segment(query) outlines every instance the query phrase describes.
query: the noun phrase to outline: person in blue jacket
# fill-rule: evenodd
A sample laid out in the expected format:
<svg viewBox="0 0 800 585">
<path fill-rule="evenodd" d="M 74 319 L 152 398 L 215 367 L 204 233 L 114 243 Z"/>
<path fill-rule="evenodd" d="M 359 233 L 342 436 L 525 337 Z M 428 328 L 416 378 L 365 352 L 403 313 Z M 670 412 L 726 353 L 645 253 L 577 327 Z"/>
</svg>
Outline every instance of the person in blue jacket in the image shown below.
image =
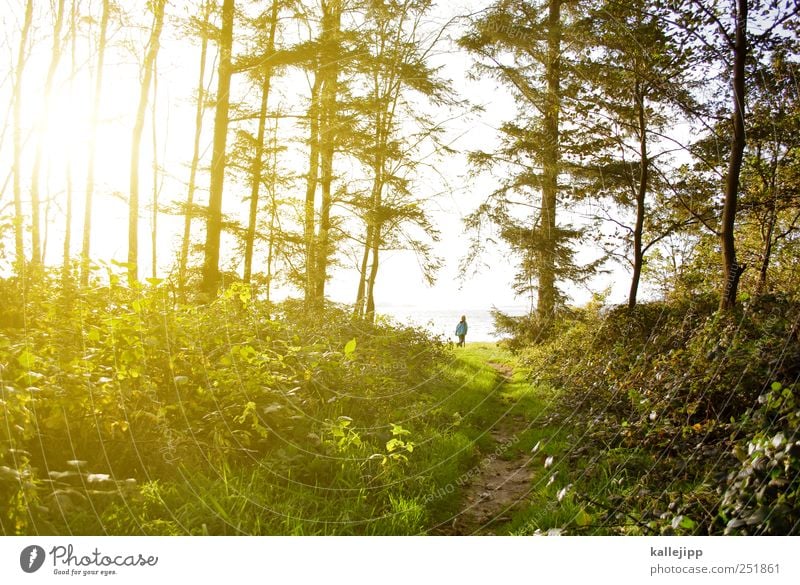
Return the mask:
<svg viewBox="0 0 800 585">
<path fill-rule="evenodd" d="M 468 326 L 466 321 L 466 317 L 462 314 L 461 319 L 456 328 L 455 333 L 459 340 L 457 346 L 460 347 L 465 347 L 465 338 L 468 330 Z"/>
</svg>

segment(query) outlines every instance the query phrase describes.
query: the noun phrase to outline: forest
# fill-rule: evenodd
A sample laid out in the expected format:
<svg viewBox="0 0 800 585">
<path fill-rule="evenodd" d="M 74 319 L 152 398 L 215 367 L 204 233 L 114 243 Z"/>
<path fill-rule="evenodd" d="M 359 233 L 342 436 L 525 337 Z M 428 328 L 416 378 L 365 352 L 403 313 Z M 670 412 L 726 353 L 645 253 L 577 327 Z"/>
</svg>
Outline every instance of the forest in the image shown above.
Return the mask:
<svg viewBox="0 0 800 585">
<path fill-rule="evenodd" d="M 800 524 L 800 0 L 265 0 L 12 0 L 0 18 L 0 103 L 4 108 L 0 137 L 0 535 L 797 535 Z M 457 270 L 464 288 L 480 273 L 502 274 L 512 269 L 502 286 L 529 308 L 521 315 L 493 308 L 497 338 L 455 347 L 451 339 L 387 316 L 382 307 L 391 292 L 413 304 L 420 288 L 438 286 L 447 270 Z M 486 310 L 501 303 L 485 294 Z"/>
</svg>

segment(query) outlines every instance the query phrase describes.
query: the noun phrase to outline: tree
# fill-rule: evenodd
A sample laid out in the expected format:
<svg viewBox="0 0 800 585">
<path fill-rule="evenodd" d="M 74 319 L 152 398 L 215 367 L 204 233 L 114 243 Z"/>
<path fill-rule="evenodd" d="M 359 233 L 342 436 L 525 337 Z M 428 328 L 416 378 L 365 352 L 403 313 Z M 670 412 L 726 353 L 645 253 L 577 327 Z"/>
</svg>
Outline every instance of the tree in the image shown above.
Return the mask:
<svg viewBox="0 0 800 585">
<path fill-rule="evenodd" d="M 222 203 L 226 163 L 226 151 L 231 77 L 233 72 L 232 65 L 232 51 L 235 4 L 234 0 L 224 0 L 222 11 L 222 26 L 220 34 L 220 56 L 218 70 L 218 81 L 216 101 L 209 198 L 202 289 L 209 296 L 215 295 L 220 282 L 219 261 L 222 226 Z"/>
<path fill-rule="evenodd" d="M 344 6 L 343 0 L 320 0 L 322 14 L 318 36 L 309 48 L 311 53 L 308 64 L 314 77 L 307 116 L 309 123 L 309 157 L 304 210 L 305 273 L 304 294 L 306 306 L 312 309 L 321 308 L 324 297 L 324 284 L 327 277 L 327 260 L 329 252 L 328 231 L 330 226 L 331 190 L 336 133 L 338 78 L 342 63 L 344 49 L 341 36 L 341 19 Z M 322 194 L 320 218 L 316 220 L 317 189 L 321 187 Z"/>
<path fill-rule="evenodd" d="M 257 220 L 258 215 L 259 191 L 262 180 L 262 174 L 267 114 L 273 69 L 269 66 L 270 59 L 274 56 L 276 35 L 280 4 L 279 0 L 273 0 L 269 14 L 266 19 L 268 30 L 265 46 L 266 58 L 265 62 L 259 70 L 261 77 L 260 82 L 261 99 L 258 120 L 258 127 L 255 139 L 255 151 L 252 159 L 250 177 L 251 183 L 249 217 L 245 245 L 243 281 L 250 282 Z"/>
<path fill-rule="evenodd" d="M 546 329 L 564 298 L 557 286 L 557 279 L 578 279 L 582 271 L 575 266 L 571 242 L 580 235 L 578 230 L 560 226 L 557 221 L 557 207 L 565 202 L 559 175 L 566 171 L 563 154 L 569 146 L 569 136 L 561 128 L 568 97 L 574 88 L 564 42 L 566 12 L 562 10 L 563 0 L 535 3 L 512 0 L 495 3 L 474 20 L 472 30 L 458 42 L 477 57 L 479 72 L 510 87 L 518 104 L 516 120 L 504 123 L 501 128 L 502 148 L 495 153 L 475 152 L 469 157 L 476 170 L 502 166 L 509 177 L 468 220 L 468 226 L 476 230 L 486 220 L 498 225 L 503 238 L 522 258 L 515 289 L 519 293 L 537 291 L 536 316 Z M 521 207 L 532 211 L 521 223 L 513 212 Z"/>
<path fill-rule="evenodd" d="M 194 134 L 192 159 L 191 159 L 183 228 L 179 258 L 178 277 L 178 284 L 181 298 L 185 300 L 186 273 L 188 262 L 192 218 L 194 213 L 194 200 L 197 183 L 197 174 L 200 158 L 200 143 L 202 135 L 203 121 L 203 115 L 206 103 L 205 78 L 205 71 L 207 62 L 208 40 L 211 35 L 209 27 L 212 4 L 212 0 L 204 0 L 202 7 L 202 22 L 191 22 L 196 28 L 201 40 L 198 80 L 196 90 Z"/>
<path fill-rule="evenodd" d="M 84 208 L 84 218 L 81 260 L 81 286 L 85 287 L 88 283 L 89 273 L 91 235 L 95 168 L 97 133 L 99 123 L 103 78 L 104 61 L 106 48 L 108 27 L 111 5 L 110 0 L 103 0 L 99 35 L 97 61 L 95 73 L 95 84 L 93 94 L 88 133 L 88 162 Z"/>
<path fill-rule="evenodd" d="M 776 254 L 791 246 L 793 236 L 800 228 L 800 137 L 800 93 L 795 82 L 799 73 L 798 65 L 788 57 L 796 52 L 792 41 L 783 39 L 769 62 L 755 64 L 750 100 L 751 106 L 746 131 L 748 143 L 744 156 L 741 178 L 740 215 L 745 247 L 743 253 L 751 258 L 758 268 L 753 288 L 757 295 L 769 291 L 771 285 L 770 266 Z"/>
<path fill-rule="evenodd" d="M 432 140 L 436 151 L 437 125 L 420 111 L 420 103 L 411 104 L 407 97 L 412 93 L 437 105 L 450 103 L 449 92 L 445 83 L 427 63 L 427 57 L 438 43 L 443 28 L 429 41 L 420 30 L 421 23 L 432 7 L 429 1 L 407 0 L 399 2 L 382 2 L 373 4 L 367 14 L 367 25 L 361 36 L 362 47 L 357 67 L 364 79 L 365 95 L 355 101 L 357 116 L 363 121 L 358 130 L 356 154 L 368 170 L 370 178 L 369 194 L 363 201 L 357 197 L 354 203 L 366 223 L 359 270 L 359 281 L 356 295 L 355 315 L 373 320 L 375 312 L 375 295 L 380 253 L 403 226 L 414 225 L 422 228 L 435 240 L 438 233 L 430 223 L 419 202 L 413 199 L 410 186 L 414 174 L 421 165 L 419 145 Z M 430 258 L 430 249 L 422 242 L 409 238 L 409 243 L 425 260 L 426 277 L 431 277 L 428 269 L 434 269 L 437 263 Z"/>
<path fill-rule="evenodd" d="M 61 33 L 64 17 L 64 10 L 65 0 L 58 0 L 57 4 L 53 29 L 53 41 L 50 62 L 47 73 L 42 101 L 42 112 L 39 119 L 35 153 L 31 181 L 31 204 L 32 210 L 31 223 L 32 251 L 31 260 L 33 264 L 37 265 L 43 262 L 43 255 L 40 240 L 41 223 L 40 218 L 40 180 L 44 141 L 44 131 L 48 128 L 50 115 L 53 83 L 61 56 L 62 41 Z"/>
<path fill-rule="evenodd" d="M 739 280 L 745 268 L 737 262 L 734 233 L 739 191 L 739 180 L 746 140 L 745 135 L 745 111 L 746 105 L 745 66 L 748 56 L 747 24 L 748 20 L 748 0 L 736 0 L 735 15 L 735 32 L 731 43 L 729 39 L 733 57 L 732 90 L 733 102 L 731 117 L 731 124 L 733 128 L 733 136 L 731 142 L 729 163 L 726 181 L 720 233 L 723 270 L 723 287 L 720 302 L 720 310 L 731 310 L 735 305 Z"/>
<path fill-rule="evenodd" d="M 621 227 L 625 251 L 621 256 L 632 270 L 628 301 L 629 308 L 635 307 L 646 253 L 671 233 L 687 223 L 669 216 L 670 205 L 663 193 L 665 173 L 657 163 L 677 147 L 672 140 L 666 140 L 668 121 L 678 119 L 682 109 L 698 110 L 690 92 L 692 84 L 685 74 L 688 59 L 682 48 L 671 39 L 657 6 L 644 6 L 638 3 L 601 2 L 583 20 L 587 50 L 576 65 L 584 81 L 577 99 L 580 104 L 582 141 L 581 163 L 572 167 L 573 181 L 580 183 L 581 196 L 599 200 L 608 198 L 611 205 L 626 211 L 632 208 L 634 216 L 632 224 L 618 218 L 601 204 L 600 219 L 613 225 L 616 233 Z"/>
<path fill-rule="evenodd" d="M 746 267 L 737 261 L 736 243 L 737 210 L 740 194 L 740 179 L 746 146 L 747 95 L 753 84 L 751 63 L 756 59 L 761 60 L 771 53 L 777 39 L 791 33 L 796 24 L 799 5 L 791 2 L 782 3 L 775 0 L 764 2 L 756 0 L 719 0 L 712 2 L 697 0 L 682 0 L 675 3 L 676 20 L 672 23 L 683 35 L 686 44 L 697 49 L 698 58 L 707 63 L 714 63 L 727 74 L 730 89 L 727 134 L 730 141 L 727 157 L 727 168 L 724 174 L 723 197 L 718 233 L 721 253 L 722 281 L 720 289 L 720 311 L 729 311 L 735 307 L 740 278 Z M 726 24 L 726 12 L 730 15 L 730 24 Z"/>
<path fill-rule="evenodd" d="M 158 63 L 156 58 L 153 64 L 153 92 L 151 103 L 151 118 L 152 174 L 151 221 L 151 279 L 157 279 L 158 265 L 158 224 L 160 195 L 163 184 L 163 174 L 159 166 L 158 150 L 159 122 L 157 115 L 158 93 Z"/>
<path fill-rule="evenodd" d="M 325 284 L 328 276 L 328 259 L 331 253 L 330 236 L 332 200 L 333 162 L 336 147 L 339 122 L 339 107 L 337 103 L 339 88 L 339 77 L 342 66 L 341 58 L 343 53 L 341 23 L 343 7 L 343 0 L 322 1 L 322 34 L 320 40 L 320 62 L 318 74 L 323 80 L 320 88 L 319 129 L 319 149 L 321 201 L 319 227 L 314 249 L 315 253 L 312 282 L 313 306 L 321 307 L 324 301 Z"/>
<path fill-rule="evenodd" d="M 131 284 L 138 280 L 138 235 L 139 213 L 139 168 L 141 144 L 151 84 L 153 76 L 154 68 L 160 45 L 160 37 L 163 25 L 166 0 L 153 0 L 151 8 L 153 15 L 153 23 L 148 43 L 148 47 L 142 67 L 142 79 L 136 117 L 132 133 L 130 158 L 128 252 L 128 279 Z"/>
<path fill-rule="evenodd" d="M 28 57 L 28 47 L 33 11 L 33 0 L 28 0 L 26 4 L 17 57 L 16 68 L 14 72 L 13 103 L 13 186 L 15 215 L 14 219 L 15 249 L 17 272 L 21 273 L 24 269 L 25 261 L 23 230 L 22 189 L 21 183 L 22 167 L 22 122 L 21 118 L 22 106 L 22 85 L 24 72 Z"/>
<path fill-rule="evenodd" d="M 64 223 L 65 227 L 63 246 L 62 271 L 62 284 L 66 285 L 71 276 L 71 251 L 73 208 L 73 164 L 71 152 L 67 154 L 65 178 L 66 186 L 65 219 Z M 78 0 L 73 0 L 71 4 L 69 37 L 70 41 L 70 69 L 69 94 L 71 100 L 73 95 L 74 80 L 77 72 L 76 47 L 78 4 Z"/>
</svg>

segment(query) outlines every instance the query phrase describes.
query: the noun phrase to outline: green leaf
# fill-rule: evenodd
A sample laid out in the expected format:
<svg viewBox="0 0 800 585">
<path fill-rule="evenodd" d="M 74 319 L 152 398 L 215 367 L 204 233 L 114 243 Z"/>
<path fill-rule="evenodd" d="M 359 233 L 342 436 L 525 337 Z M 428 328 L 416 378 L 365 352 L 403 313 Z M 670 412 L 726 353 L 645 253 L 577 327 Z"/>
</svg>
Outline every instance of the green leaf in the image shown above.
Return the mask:
<svg viewBox="0 0 800 585">
<path fill-rule="evenodd" d="M 344 353 L 345 357 L 350 358 L 355 351 L 357 343 L 355 337 L 345 344 L 344 349 Z"/>
<path fill-rule="evenodd" d="M 34 367 L 36 360 L 36 356 L 26 349 L 20 355 L 17 359 L 19 364 L 24 368 L 28 370 L 32 369 Z"/>
<path fill-rule="evenodd" d="M 680 527 L 689 530 L 693 530 L 696 526 L 696 522 L 689 518 L 690 517 L 683 516 L 680 522 Z"/>
<path fill-rule="evenodd" d="M 91 341 L 92 341 L 96 342 L 100 340 L 100 334 L 99 330 L 95 329 L 91 329 L 87 334 L 87 338 Z"/>
<path fill-rule="evenodd" d="M 776 392 L 781 390 L 782 386 L 782 384 L 781 383 L 776 381 L 771 384 L 771 389 Z"/>
<path fill-rule="evenodd" d="M 396 425 L 398 424 L 391 423 L 392 428 L 391 432 L 393 436 L 398 436 L 409 435 L 411 432 L 408 430 L 404 429 L 401 425 Z"/>
<path fill-rule="evenodd" d="M 400 448 L 404 448 L 404 442 L 398 439 L 394 438 L 389 440 L 386 444 L 386 448 L 388 452 L 392 452 Z"/>
<path fill-rule="evenodd" d="M 579 512 L 576 514 L 575 519 L 576 524 L 581 527 L 588 526 L 592 520 L 592 516 L 585 511 L 582 507 Z"/>
</svg>

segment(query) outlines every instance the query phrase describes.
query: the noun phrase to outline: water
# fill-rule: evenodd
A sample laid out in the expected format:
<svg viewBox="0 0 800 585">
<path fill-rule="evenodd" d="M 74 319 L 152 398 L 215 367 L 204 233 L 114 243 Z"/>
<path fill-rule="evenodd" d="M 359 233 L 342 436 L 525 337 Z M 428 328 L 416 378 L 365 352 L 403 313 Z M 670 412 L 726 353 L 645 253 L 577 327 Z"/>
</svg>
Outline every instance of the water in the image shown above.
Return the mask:
<svg viewBox="0 0 800 585">
<path fill-rule="evenodd" d="M 467 342 L 482 341 L 497 341 L 502 337 L 494 331 L 494 323 L 491 313 L 491 308 L 467 309 L 462 308 L 448 309 L 423 309 L 407 305 L 386 306 L 379 308 L 379 313 L 390 316 L 400 322 L 426 328 L 432 333 L 444 336 L 444 338 L 456 341 L 455 328 L 462 314 L 466 316 L 468 327 Z M 517 306 L 502 306 L 497 308 L 506 314 L 515 315 L 523 315 L 528 313 L 527 307 Z"/>
</svg>

